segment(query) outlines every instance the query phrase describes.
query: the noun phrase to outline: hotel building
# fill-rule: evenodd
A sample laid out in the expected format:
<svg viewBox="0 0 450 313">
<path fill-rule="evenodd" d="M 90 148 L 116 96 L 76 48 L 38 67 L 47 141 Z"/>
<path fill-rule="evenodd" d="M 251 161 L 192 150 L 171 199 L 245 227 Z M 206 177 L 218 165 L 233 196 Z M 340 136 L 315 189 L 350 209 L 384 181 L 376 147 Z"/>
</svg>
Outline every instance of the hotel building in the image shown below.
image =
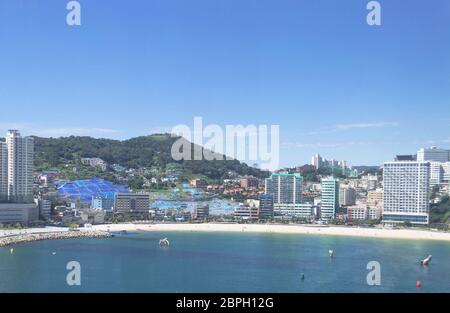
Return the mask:
<svg viewBox="0 0 450 313">
<path fill-rule="evenodd" d="M 148 194 L 142 193 L 117 193 L 115 197 L 115 212 L 119 213 L 138 214 L 149 214 L 150 199 Z"/>
<path fill-rule="evenodd" d="M 421 161 L 394 161 L 384 163 L 383 177 L 384 181 L 383 210 L 383 223 L 395 223 L 410 222 L 416 224 L 429 224 L 429 205 L 430 183 L 430 163 Z"/>
</svg>

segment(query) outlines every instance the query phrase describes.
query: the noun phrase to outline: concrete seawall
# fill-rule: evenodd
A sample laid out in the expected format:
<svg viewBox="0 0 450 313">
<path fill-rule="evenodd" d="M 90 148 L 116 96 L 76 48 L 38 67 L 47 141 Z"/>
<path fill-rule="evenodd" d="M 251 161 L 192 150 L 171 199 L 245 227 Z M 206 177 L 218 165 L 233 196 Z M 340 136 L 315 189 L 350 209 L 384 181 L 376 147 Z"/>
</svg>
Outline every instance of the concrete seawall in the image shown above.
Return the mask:
<svg viewBox="0 0 450 313">
<path fill-rule="evenodd" d="M 0 247 L 18 244 L 22 243 L 26 243 L 43 240 L 69 239 L 78 238 L 110 238 L 114 236 L 111 233 L 99 231 L 63 231 L 59 232 L 35 233 L 16 235 L 7 237 L 0 238 Z"/>
</svg>

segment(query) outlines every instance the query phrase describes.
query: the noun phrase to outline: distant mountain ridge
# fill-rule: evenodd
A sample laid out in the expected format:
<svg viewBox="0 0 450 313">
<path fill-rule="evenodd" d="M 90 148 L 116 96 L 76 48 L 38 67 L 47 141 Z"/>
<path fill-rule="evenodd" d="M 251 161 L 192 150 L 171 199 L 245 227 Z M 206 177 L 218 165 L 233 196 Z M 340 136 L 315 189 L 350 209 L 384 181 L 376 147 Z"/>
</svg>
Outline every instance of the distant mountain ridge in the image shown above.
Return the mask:
<svg viewBox="0 0 450 313">
<path fill-rule="evenodd" d="M 226 178 L 229 172 L 234 172 L 240 175 L 252 175 L 256 177 L 263 178 L 268 176 L 269 172 L 258 169 L 250 166 L 237 160 L 209 160 L 194 161 L 186 160 L 174 161 L 171 155 L 171 149 L 174 142 L 181 137 L 173 137 L 169 134 L 153 134 L 155 135 L 144 136 L 133 138 L 127 140 L 99 139 L 87 137 L 72 136 L 68 137 L 52 138 L 34 137 L 35 141 L 35 164 L 37 168 L 56 167 L 71 161 L 75 161 L 83 157 L 97 157 L 102 159 L 110 164 L 119 164 L 128 168 L 153 167 L 165 168 L 167 164 L 172 163 L 180 164 L 183 168 L 193 174 L 203 175 L 211 179 L 221 179 Z M 194 146 L 192 143 L 192 150 Z"/>
</svg>

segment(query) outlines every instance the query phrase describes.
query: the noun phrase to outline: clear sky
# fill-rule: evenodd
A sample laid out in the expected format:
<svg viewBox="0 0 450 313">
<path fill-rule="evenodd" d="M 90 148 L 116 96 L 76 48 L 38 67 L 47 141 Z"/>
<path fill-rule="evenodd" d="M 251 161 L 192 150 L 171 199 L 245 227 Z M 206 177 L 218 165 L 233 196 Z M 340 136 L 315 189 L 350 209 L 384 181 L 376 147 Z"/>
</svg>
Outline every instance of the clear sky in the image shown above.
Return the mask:
<svg viewBox="0 0 450 313">
<path fill-rule="evenodd" d="M 383 25 L 369 27 L 366 22 L 366 0 L 107 0 L 80 0 L 82 8 L 81 27 L 66 26 L 66 0 L 0 0 L 0 132 L 19 127 L 23 133 L 44 136 L 84 135 L 123 139 L 170 129 L 177 124 L 192 125 L 194 116 L 202 116 L 205 124 L 280 124 L 281 165 L 296 165 L 310 162 L 310 157 L 317 152 L 326 158 L 345 159 L 352 165 L 377 165 L 397 154 L 415 153 L 422 146 L 450 147 L 450 0 L 381 0 Z"/>
</svg>

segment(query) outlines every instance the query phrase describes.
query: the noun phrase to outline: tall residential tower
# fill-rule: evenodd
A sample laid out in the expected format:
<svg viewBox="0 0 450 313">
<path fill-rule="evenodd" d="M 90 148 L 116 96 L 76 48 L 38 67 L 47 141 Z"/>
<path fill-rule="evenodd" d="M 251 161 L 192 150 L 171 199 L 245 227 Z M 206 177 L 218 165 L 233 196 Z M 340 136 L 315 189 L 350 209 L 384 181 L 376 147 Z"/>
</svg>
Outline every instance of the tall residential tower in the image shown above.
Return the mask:
<svg viewBox="0 0 450 313">
<path fill-rule="evenodd" d="M 8 198 L 8 164 L 7 151 L 7 147 L 5 142 L 0 142 L 0 203 L 2 202 L 6 202 Z"/>
<path fill-rule="evenodd" d="M 336 211 L 339 207 L 339 180 L 332 177 L 322 179 L 321 187 L 322 187 L 321 193 L 322 193 L 320 214 L 322 219 L 327 220 L 335 218 Z"/>
<path fill-rule="evenodd" d="M 395 161 L 384 163 L 383 178 L 384 183 L 383 206 L 383 223 L 395 223 L 410 222 L 416 224 L 429 224 L 429 205 L 430 183 L 430 163 L 421 161 Z"/>
<path fill-rule="evenodd" d="M 33 177 L 34 155 L 33 137 L 22 137 L 18 130 L 9 130 L 6 136 L 6 141 L 8 172 L 7 176 L 8 194 L 8 201 L 16 203 L 33 203 Z"/>
<path fill-rule="evenodd" d="M 295 216 L 302 215 L 302 193 L 303 177 L 298 174 L 277 173 L 271 175 L 271 177 L 266 179 L 265 190 L 265 194 L 272 195 L 273 199 L 274 212 L 283 215 Z"/>
<path fill-rule="evenodd" d="M 21 137 L 17 130 L 9 130 L 6 136 L 6 142 L 0 142 L 0 223 L 22 223 L 27 224 L 38 219 L 38 211 L 33 199 L 33 156 L 34 152 L 33 143 L 33 138 L 29 137 Z"/>
</svg>

